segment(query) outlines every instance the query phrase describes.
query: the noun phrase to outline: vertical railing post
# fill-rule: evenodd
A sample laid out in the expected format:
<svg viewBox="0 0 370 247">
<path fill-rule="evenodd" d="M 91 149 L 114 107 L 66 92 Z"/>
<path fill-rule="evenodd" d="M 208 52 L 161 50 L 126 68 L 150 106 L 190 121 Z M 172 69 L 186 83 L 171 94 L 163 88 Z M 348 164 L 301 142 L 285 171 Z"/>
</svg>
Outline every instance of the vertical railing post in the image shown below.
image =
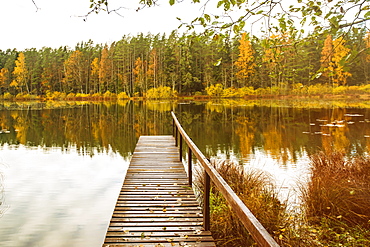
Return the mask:
<svg viewBox="0 0 370 247">
<path fill-rule="evenodd" d="M 203 225 L 205 230 L 208 231 L 210 230 L 210 177 L 206 171 L 204 171 L 204 177 L 205 181 L 204 190 L 203 215 Z"/>
<path fill-rule="evenodd" d="M 192 184 L 192 151 L 190 147 L 188 147 L 188 177 L 189 185 L 191 188 Z"/>
<path fill-rule="evenodd" d="M 180 133 L 179 138 L 180 138 L 179 141 L 179 157 L 181 162 L 182 160 L 182 151 L 183 143 L 182 139 L 183 139 Z"/>
<path fill-rule="evenodd" d="M 172 128 L 173 126 L 172 131 L 172 136 L 175 136 L 175 132 L 176 128 L 175 121 L 176 120 L 172 119 Z"/>
<path fill-rule="evenodd" d="M 176 125 L 175 136 L 175 145 L 177 148 L 178 144 L 178 133 L 179 131 Z"/>
</svg>

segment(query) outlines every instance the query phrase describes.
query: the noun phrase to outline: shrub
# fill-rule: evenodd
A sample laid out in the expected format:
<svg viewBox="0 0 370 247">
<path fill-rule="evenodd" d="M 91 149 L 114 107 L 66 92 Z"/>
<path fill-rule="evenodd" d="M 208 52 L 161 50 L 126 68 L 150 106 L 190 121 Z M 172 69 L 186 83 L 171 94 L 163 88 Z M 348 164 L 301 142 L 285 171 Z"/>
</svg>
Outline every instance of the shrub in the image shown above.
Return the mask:
<svg viewBox="0 0 370 247">
<path fill-rule="evenodd" d="M 129 99 L 129 96 L 125 93 L 127 92 L 122 92 L 118 94 L 117 97 L 119 100 Z"/>
<path fill-rule="evenodd" d="M 172 91 L 170 87 L 160 87 L 156 89 L 159 91 L 159 98 L 172 98 Z"/>
<path fill-rule="evenodd" d="M 291 93 L 295 95 L 299 95 L 304 94 L 305 90 L 305 89 L 302 83 L 294 83 L 292 86 L 292 88 Z"/>
<path fill-rule="evenodd" d="M 221 84 L 215 84 L 217 85 L 212 85 L 208 87 L 205 89 L 207 94 L 207 95 L 215 97 L 221 97 L 223 93 L 223 85 Z"/>
<path fill-rule="evenodd" d="M 152 88 L 147 91 L 146 96 L 147 98 L 152 99 L 159 98 L 159 93 L 157 89 L 158 88 Z"/>
<path fill-rule="evenodd" d="M 161 99 L 168 98 L 172 98 L 176 96 L 177 94 L 178 93 L 170 88 L 171 87 L 159 86 L 161 87 L 153 88 L 149 89 L 146 94 L 146 97 L 150 99 L 153 99 L 158 98 L 156 99 L 163 98 Z"/>
<path fill-rule="evenodd" d="M 37 100 L 38 98 L 38 96 L 36 95 L 34 95 L 26 93 L 18 93 L 15 97 L 15 99 L 20 100 Z"/>
<path fill-rule="evenodd" d="M 249 95 L 253 95 L 256 94 L 256 93 L 253 87 L 241 87 L 243 88 L 239 88 L 238 91 L 238 92 L 241 97 Z"/>
<path fill-rule="evenodd" d="M 366 85 L 360 87 L 359 90 L 366 92 L 370 92 L 370 84 L 366 84 Z"/>
<path fill-rule="evenodd" d="M 104 96 L 100 93 L 94 93 L 91 97 L 95 99 L 99 99 L 103 97 Z"/>
<path fill-rule="evenodd" d="M 90 97 L 90 94 L 78 93 L 77 93 L 75 97 L 83 98 L 87 98 Z"/>
<path fill-rule="evenodd" d="M 270 94 L 275 95 L 283 94 L 282 93 L 283 90 L 280 88 L 276 86 L 272 86 L 270 89 Z"/>
<path fill-rule="evenodd" d="M 106 91 L 103 95 L 104 98 L 107 99 L 112 99 L 117 97 L 117 95 L 116 94 L 109 91 Z"/>
<path fill-rule="evenodd" d="M 255 90 L 256 94 L 259 95 L 268 95 L 270 92 L 270 88 L 268 87 L 266 88 L 259 88 Z"/>
<path fill-rule="evenodd" d="M 77 96 L 73 93 L 70 93 L 65 97 L 68 99 L 73 99 Z"/>
<path fill-rule="evenodd" d="M 67 96 L 65 95 L 67 94 L 63 93 L 57 91 L 51 92 L 52 91 L 47 91 L 46 94 L 46 98 L 52 100 L 61 100 L 65 98 Z"/>
<path fill-rule="evenodd" d="M 12 97 L 14 97 L 11 93 L 7 92 L 5 94 L 4 92 L 3 98 L 6 100 L 10 100 L 14 98 Z"/>
<path fill-rule="evenodd" d="M 228 88 L 224 89 L 222 93 L 221 92 L 222 97 L 228 98 L 239 97 L 240 97 L 239 91 L 235 88 L 233 87 Z"/>
<path fill-rule="evenodd" d="M 345 94 L 347 91 L 348 87 L 343 86 L 339 86 L 334 88 L 333 89 L 333 94 Z"/>
</svg>

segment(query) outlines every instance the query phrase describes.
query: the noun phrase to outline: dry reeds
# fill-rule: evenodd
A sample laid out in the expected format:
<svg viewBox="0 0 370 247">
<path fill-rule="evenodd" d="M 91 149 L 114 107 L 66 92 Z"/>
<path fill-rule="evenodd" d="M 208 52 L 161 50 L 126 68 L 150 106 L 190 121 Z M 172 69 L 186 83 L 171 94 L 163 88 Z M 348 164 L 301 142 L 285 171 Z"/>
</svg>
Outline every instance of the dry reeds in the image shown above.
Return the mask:
<svg viewBox="0 0 370 247">
<path fill-rule="evenodd" d="M 213 160 L 211 163 L 234 191 L 252 212 L 271 235 L 277 232 L 282 224 L 283 216 L 285 212 L 285 206 L 277 198 L 277 194 L 275 190 L 271 179 L 269 175 L 262 171 L 254 169 L 247 170 L 244 166 L 226 160 L 218 161 Z M 211 230 L 217 242 L 217 246 L 250 246 L 254 245 L 254 241 L 237 217 L 229 208 L 226 201 L 216 188 L 212 185 L 211 192 Z M 203 173 L 202 169 L 197 169 L 195 173 L 197 179 L 195 185 L 199 191 L 203 191 L 204 186 L 203 181 Z"/>
<path fill-rule="evenodd" d="M 310 181 L 302 192 L 302 200 L 308 220 L 312 223 L 318 223 L 323 217 L 337 220 L 344 221 L 347 225 L 352 226 L 360 225 L 369 227 L 370 219 L 370 157 L 361 157 L 347 158 L 344 154 L 337 152 L 326 154 L 321 152 L 311 156 L 312 172 Z"/>
<path fill-rule="evenodd" d="M 286 206 L 277 199 L 277 193 L 270 177 L 265 172 L 253 169 L 248 169 L 244 166 L 228 161 L 212 161 L 211 163 L 261 223 L 281 246 L 297 247 L 316 246 L 370 246 L 370 157 L 364 156 L 352 158 L 337 152 L 328 154 L 321 152 L 311 156 L 311 179 L 301 188 L 302 198 L 302 207 L 298 214 L 286 212 Z M 236 216 L 232 213 L 223 197 L 213 185 L 211 191 L 211 230 L 218 246 L 255 246 L 254 241 Z M 199 191 L 203 191 L 203 170 L 198 167 L 195 173 L 196 179 L 195 186 Z"/>
</svg>

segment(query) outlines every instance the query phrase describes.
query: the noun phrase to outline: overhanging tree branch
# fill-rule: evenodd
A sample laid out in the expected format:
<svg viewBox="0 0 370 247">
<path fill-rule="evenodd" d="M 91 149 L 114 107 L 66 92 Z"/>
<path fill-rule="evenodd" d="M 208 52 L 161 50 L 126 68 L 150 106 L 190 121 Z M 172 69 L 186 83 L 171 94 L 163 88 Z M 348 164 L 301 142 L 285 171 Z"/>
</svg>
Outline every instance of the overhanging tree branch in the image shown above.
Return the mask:
<svg viewBox="0 0 370 247">
<path fill-rule="evenodd" d="M 36 8 L 36 12 L 40 9 L 37 5 L 34 0 L 32 0 L 33 3 Z"/>
</svg>

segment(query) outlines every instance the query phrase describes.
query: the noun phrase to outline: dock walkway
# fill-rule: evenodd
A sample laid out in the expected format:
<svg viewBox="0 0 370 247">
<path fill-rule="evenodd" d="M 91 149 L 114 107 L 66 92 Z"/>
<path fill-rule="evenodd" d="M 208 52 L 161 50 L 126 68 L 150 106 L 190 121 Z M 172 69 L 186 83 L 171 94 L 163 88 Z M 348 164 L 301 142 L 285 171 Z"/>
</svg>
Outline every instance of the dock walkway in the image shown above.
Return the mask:
<svg viewBox="0 0 370 247">
<path fill-rule="evenodd" d="M 141 136 L 137 144 L 113 213 L 106 236 L 103 247 L 124 246 L 128 247 L 145 246 L 200 246 L 215 246 L 214 241 L 209 231 L 204 231 L 203 224 L 203 215 L 192 189 L 188 184 L 188 179 L 183 164 L 179 160 L 179 152 L 173 136 Z"/>
</svg>

